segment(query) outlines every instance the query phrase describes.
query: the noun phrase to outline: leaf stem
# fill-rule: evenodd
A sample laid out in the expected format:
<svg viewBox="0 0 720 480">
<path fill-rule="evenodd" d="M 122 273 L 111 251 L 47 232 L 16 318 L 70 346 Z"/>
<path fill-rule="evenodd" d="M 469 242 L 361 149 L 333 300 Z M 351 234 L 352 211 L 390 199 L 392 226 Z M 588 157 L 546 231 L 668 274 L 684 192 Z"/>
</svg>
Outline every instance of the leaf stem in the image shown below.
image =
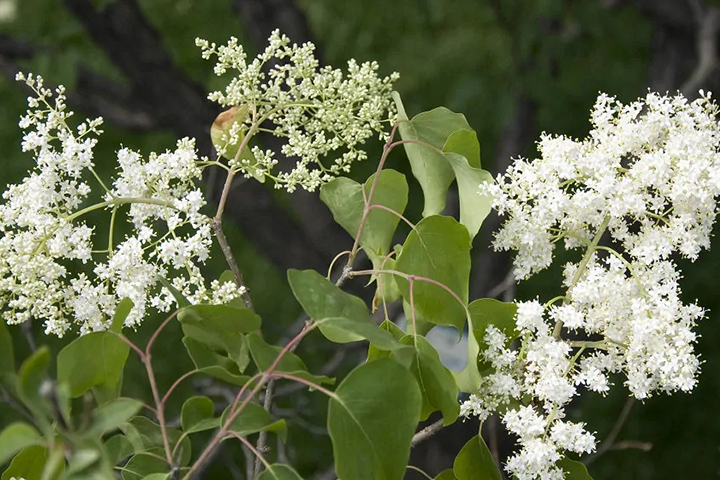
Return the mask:
<svg viewBox="0 0 720 480">
<path fill-rule="evenodd" d="M 348 277 L 358 252 L 360 239 L 362 235 L 370 210 L 379 178 L 390 151 L 399 144 L 392 142 L 394 137 L 397 132 L 400 122 L 398 121 L 393 126 L 388 139 L 383 147 L 383 152 L 379 161 L 368 196 L 364 200 L 363 212 L 356 236 L 345 267 L 341 276 L 336 283 L 337 287 L 341 286 Z M 365 197 L 364 184 L 362 187 L 363 197 Z"/>
<path fill-rule="evenodd" d="M 248 396 L 240 404 L 240 405 L 229 414 L 225 422 L 212 438 L 193 465 L 182 478 L 184 480 L 190 480 L 209 459 L 212 453 L 229 432 L 229 428 L 237 417 L 248 403 L 254 398 L 262 387 L 270 378 L 284 356 L 289 352 L 311 331 L 315 328 L 314 324 L 307 322 L 302 330 L 281 350 L 276 358 L 266 371 L 254 378 L 259 377 L 259 381 Z M 251 378 L 241 390 L 236 397 L 236 404 L 240 397 L 252 379 Z"/>
<path fill-rule="evenodd" d="M 234 276 L 238 286 L 244 288 L 242 295 L 243 300 L 247 308 L 254 311 L 252 301 L 244 281 L 243 275 L 235 259 L 222 227 L 222 218 L 232 184 L 236 171 L 232 168 L 228 168 L 226 177 L 218 204 L 218 208 L 213 219 L 213 228 L 220 247 L 228 265 Z M 254 121 L 242 141 L 235 156 L 234 161 L 237 162 L 252 137 L 256 132 L 258 127 L 258 123 Z"/>
<path fill-rule="evenodd" d="M 310 381 L 294 375 L 281 372 L 275 372 L 269 375 L 273 378 L 281 378 L 294 381 L 308 386 L 309 387 L 317 390 L 323 393 L 329 397 L 335 399 L 339 398 L 335 393 L 315 383 Z"/>
<path fill-rule="evenodd" d="M 432 424 L 424 428 L 415 434 L 412 439 L 411 446 L 413 447 L 419 444 L 428 439 L 434 435 L 442 429 L 444 425 L 444 419 L 440 419 Z"/>
</svg>

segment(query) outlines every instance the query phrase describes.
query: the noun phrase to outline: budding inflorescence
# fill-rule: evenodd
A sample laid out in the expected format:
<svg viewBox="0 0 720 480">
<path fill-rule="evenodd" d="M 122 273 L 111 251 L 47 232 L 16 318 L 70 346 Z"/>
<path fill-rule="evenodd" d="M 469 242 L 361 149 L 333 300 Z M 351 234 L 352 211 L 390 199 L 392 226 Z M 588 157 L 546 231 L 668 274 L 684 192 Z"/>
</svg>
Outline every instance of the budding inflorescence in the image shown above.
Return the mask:
<svg viewBox="0 0 720 480">
<path fill-rule="evenodd" d="M 386 125 L 395 121 L 395 116 L 390 94 L 398 73 L 382 78 L 377 75 L 378 66 L 376 62 L 359 63 L 354 60 L 349 60 L 347 73 L 329 66 L 321 67 L 314 53 L 315 47 L 311 42 L 300 45 L 290 43 L 290 39 L 276 30 L 270 35 L 268 47 L 249 63 L 243 48 L 234 37 L 225 45 L 220 46 L 198 38 L 195 43 L 202 49 L 202 58 L 218 57 L 214 70 L 217 75 L 225 75 L 229 70 L 233 77 L 224 92 L 217 91 L 210 94 L 208 98 L 226 107 L 239 106 L 248 107 L 248 114 L 244 121 L 245 128 L 238 127 L 220 142 L 221 146 L 242 142 L 245 132 L 252 135 L 258 132 L 265 132 L 285 140 L 280 151 L 264 150 L 257 146 L 248 147 L 252 154 L 231 162 L 231 167 L 244 171 L 247 176 L 266 176 L 274 180 L 276 187 L 292 191 L 299 187 L 312 191 L 341 173 L 349 171 L 352 163 L 367 158 L 361 145 L 374 134 L 383 139 L 387 138 Z M 277 157 L 280 153 L 287 157 L 298 159 L 291 171 L 276 171 Z"/>
</svg>

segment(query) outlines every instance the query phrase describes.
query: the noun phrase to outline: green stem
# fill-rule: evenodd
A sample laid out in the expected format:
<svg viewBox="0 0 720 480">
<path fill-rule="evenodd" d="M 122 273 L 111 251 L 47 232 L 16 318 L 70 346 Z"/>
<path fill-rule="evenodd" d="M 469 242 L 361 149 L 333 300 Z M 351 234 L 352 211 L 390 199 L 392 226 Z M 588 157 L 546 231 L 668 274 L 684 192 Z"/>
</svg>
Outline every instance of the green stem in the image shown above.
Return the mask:
<svg viewBox="0 0 720 480">
<path fill-rule="evenodd" d="M 600 241 L 608 226 L 610 219 L 607 215 L 600 226 L 599 226 L 595 236 L 591 242 L 579 264 L 577 269 L 566 291 L 570 292 L 578 282 L 584 273 L 590 260 L 595 252 Z M 559 320 L 554 325 L 553 335 L 556 339 L 560 338 L 563 322 Z"/>
<path fill-rule="evenodd" d="M 72 221 L 84 215 L 93 211 L 105 208 L 109 206 L 117 206 L 134 203 L 143 204 L 148 204 L 161 206 L 175 208 L 171 203 L 165 200 L 140 197 L 128 197 L 124 198 L 114 198 L 85 208 L 74 213 L 66 218 L 67 221 Z"/>
</svg>

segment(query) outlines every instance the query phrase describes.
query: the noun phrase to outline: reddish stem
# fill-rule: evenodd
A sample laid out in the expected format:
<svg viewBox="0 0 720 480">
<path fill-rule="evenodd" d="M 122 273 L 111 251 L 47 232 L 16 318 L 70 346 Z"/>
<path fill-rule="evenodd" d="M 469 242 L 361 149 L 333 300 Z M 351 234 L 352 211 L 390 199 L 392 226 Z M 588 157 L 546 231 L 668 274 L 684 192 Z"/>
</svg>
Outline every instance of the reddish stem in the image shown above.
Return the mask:
<svg viewBox="0 0 720 480">
<path fill-rule="evenodd" d="M 276 372 L 269 375 L 273 378 L 281 378 L 290 380 L 306 385 L 319 391 L 332 398 L 336 398 L 335 393 L 323 387 L 308 380 L 293 375 L 280 372 Z"/>
<path fill-rule="evenodd" d="M 271 375 L 282 359 L 299 341 L 313 329 L 314 325 L 306 323 L 305 327 L 281 350 L 275 360 L 263 373 L 258 383 L 251 392 L 233 412 L 228 415 L 224 424 L 213 437 L 198 458 L 194 464 L 183 477 L 183 480 L 190 479 L 209 458 L 212 452 L 229 432 L 229 427 L 250 401 L 255 397 L 262 387 L 271 377 Z M 236 398 L 236 403 L 240 396 L 250 382 L 248 381 Z"/>
</svg>

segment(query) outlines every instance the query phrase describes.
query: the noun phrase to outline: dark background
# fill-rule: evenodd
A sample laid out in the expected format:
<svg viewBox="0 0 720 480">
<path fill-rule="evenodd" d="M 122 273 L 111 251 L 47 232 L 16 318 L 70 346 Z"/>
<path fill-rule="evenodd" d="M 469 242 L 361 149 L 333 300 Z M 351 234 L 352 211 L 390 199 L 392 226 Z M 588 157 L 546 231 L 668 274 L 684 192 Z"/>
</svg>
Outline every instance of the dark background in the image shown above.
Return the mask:
<svg viewBox="0 0 720 480">
<path fill-rule="evenodd" d="M 99 169 L 110 175 L 119 144 L 147 153 L 173 147 L 177 137 L 196 136 L 202 154 L 211 155 L 208 129 L 219 109 L 205 99 L 207 92 L 224 86 L 193 44 L 196 36 L 224 44 L 231 35 L 238 36 L 251 53 L 263 47 L 270 30 L 279 28 L 297 42 L 314 41 L 322 62 L 340 67 L 350 58 L 379 61 L 382 73 L 401 72 L 398 88 L 410 115 L 442 105 L 465 114 L 481 139 L 484 169 L 503 171 L 514 155 L 534 156 L 534 140 L 544 131 L 583 137 L 588 131 L 588 112 L 600 90 L 630 102 L 650 89 L 696 97 L 698 88 L 719 91 L 717 44 L 720 14 L 711 1 L 691 0 L 127 0 L 0 0 L 0 183 L 18 182 L 33 160 L 19 151 L 21 134 L 17 126 L 28 92 L 12 80 L 19 69 L 43 75 L 48 83 L 68 86 L 70 107 L 83 116 L 103 116 L 107 123 L 95 156 Z M 692 395 L 661 396 L 630 404 L 620 376 L 609 397 L 587 395 L 573 405 L 570 417 L 584 420 L 610 448 L 588 466 L 594 479 L 640 479 L 717 478 L 720 474 L 720 352 L 720 297 L 715 286 L 720 265 L 720 250 L 705 253 L 696 264 L 684 266 L 683 296 L 711 310 L 699 328 L 703 367 L 699 385 Z M 297 325 L 300 309 L 289 293 L 284 274 L 287 268 L 313 268 L 324 272 L 334 256 L 352 243 L 314 193 L 283 194 L 248 180 L 233 188 L 226 225 L 269 339 L 282 339 Z M 287 448 L 271 439 L 269 456 L 293 463 L 305 478 L 333 479 L 331 451 L 324 426 L 324 401 L 316 395 L 281 388 L 273 413 L 288 419 L 291 429 Z M 451 465 L 454 455 L 478 427 L 469 420 L 450 427 L 414 450 L 412 463 L 434 475 Z M 477 240 L 470 299 L 488 295 L 506 276 L 507 258 L 483 249 L 498 219 L 489 218 Z M 364 356 L 360 348 L 342 349 L 311 335 L 299 351 L 312 368 L 340 376 Z M 168 330 L 154 355 L 161 382 L 168 384 L 191 365 L 179 347 L 177 330 Z M 244 478 L 242 449 L 226 446 L 218 456 L 206 478 Z M 550 271 L 517 287 L 518 298 L 551 298 L 557 288 L 557 271 Z M 49 343 L 57 350 L 64 342 L 43 337 L 36 328 L 14 328 L 18 361 L 23 360 L 35 343 Z M 503 457 L 512 445 L 493 420 L 484 428 L 491 446 Z M 176 397 L 195 392 L 220 398 L 227 393 L 218 385 L 193 383 Z M 352 176 L 363 181 L 377 165 L 371 160 L 354 168 Z M 419 219 L 421 193 L 415 184 L 408 216 Z M 8 403 L 0 403 L 0 423 L 5 424 L 16 415 Z M 125 394 L 147 395 L 141 380 L 125 385 Z M 393 153 L 388 167 L 408 171 L 403 154 Z M 218 181 L 211 173 L 207 179 L 207 196 L 217 200 Z M 142 375 L 137 362 L 128 365 L 128 375 Z M 379 145 L 369 146 L 370 158 L 379 158 Z M 136 336 L 140 342 L 148 334 L 142 330 Z"/>
</svg>

